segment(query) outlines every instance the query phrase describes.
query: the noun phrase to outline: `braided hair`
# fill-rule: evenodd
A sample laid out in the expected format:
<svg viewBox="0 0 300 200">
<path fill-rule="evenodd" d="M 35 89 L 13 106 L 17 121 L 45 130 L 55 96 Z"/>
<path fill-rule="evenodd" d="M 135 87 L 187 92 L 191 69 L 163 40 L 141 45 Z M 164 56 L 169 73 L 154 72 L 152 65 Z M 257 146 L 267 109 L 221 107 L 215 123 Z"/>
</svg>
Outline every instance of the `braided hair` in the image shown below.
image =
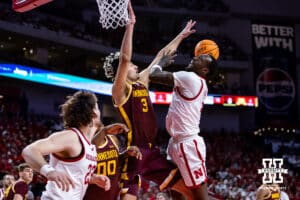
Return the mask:
<svg viewBox="0 0 300 200">
<path fill-rule="evenodd" d="M 103 68 L 105 72 L 105 76 L 113 82 L 115 77 L 115 73 L 116 73 L 119 61 L 120 53 L 121 52 L 114 52 L 116 53 L 111 53 L 107 56 L 105 57 L 104 61 Z"/>
</svg>

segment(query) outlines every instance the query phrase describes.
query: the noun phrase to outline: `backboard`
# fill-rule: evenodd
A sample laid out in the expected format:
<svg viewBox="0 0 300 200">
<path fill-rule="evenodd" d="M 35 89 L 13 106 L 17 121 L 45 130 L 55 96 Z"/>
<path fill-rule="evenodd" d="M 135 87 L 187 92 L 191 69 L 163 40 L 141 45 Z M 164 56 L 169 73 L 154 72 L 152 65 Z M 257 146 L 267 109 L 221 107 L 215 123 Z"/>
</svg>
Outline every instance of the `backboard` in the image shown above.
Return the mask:
<svg viewBox="0 0 300 200">
<path fill-rule="evenodd" d="M 31 10 L 35 8 L 45 4 L 54 0 L 13 0 L 12 6 L 15 11 L 18 12 L 26 12 Z"/>
</svg>

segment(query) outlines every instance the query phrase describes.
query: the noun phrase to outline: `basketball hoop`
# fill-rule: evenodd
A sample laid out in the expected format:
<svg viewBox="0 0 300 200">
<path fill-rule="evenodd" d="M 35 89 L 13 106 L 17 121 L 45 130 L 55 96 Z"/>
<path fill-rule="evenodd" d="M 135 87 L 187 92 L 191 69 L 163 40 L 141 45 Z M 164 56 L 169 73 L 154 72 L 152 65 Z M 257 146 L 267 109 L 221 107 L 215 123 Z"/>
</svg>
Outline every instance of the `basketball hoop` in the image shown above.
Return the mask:
<svg viewBox="0 0 300 200">
<path fill-rule="evenodd" d="M 96 0 L 97 2 L 100 14 L 99 22 L 100 22 L 103 28 L 108 29 L 110 28 L 115 29 L 118 27 L 120 27 L 124 26 L 128 23 L 129 19 L 128 14 L 128 4 L 129 0 Z"/>
</svg>

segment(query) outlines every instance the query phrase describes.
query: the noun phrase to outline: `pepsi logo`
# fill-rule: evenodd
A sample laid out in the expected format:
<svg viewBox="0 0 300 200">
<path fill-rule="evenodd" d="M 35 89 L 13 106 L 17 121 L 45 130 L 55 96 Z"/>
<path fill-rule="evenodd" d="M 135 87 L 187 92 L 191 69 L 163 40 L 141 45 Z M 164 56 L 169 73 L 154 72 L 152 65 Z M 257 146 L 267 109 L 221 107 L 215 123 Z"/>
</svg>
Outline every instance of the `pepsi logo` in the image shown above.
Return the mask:
<svg viewBox="0 0 300 200">
<path fill-rule="evenodd" d="M 295 85 L 293 80 L 288 73 L 280 69 L 276 68 L 267 68 L 258 76 L 256 84 L 256 90 L 260 101 L 268 110 L 273 111 L 283 111 L 289 108 L 293 102 L 295 98 Z"/>
</svg>

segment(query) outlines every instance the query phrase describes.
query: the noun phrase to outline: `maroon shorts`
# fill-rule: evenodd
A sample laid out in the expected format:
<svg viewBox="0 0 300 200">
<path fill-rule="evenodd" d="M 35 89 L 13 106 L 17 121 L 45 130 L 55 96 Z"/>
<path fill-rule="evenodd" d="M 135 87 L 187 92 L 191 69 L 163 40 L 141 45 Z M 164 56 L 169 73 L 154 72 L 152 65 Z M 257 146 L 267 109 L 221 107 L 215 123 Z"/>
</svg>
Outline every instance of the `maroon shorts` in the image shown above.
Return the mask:
<svg viewBox="0 0 300 200">
<path fill-rule="evenodd" d="M 118 183 L 112 183 L 111 186 L 110 190 L 106 191 L 98 186 L 94 184 L 90 184 L 88 187 L 84 197 L 83 200 L 93 200 L 97 198 L 108 200 L 114 200 L 118 199 L 120 193 L 120 189 Z"/>
<path fill-rule="evenodd" d="M 181 177 L 176 165 L 170 161 L 167 160 L 165 155 L 161 154 L 158 147 L 151 147 L 153 148 L 145 147 L 139 147 L 141 152 L 143 156 L 142 160 L 138 160 L 133 157 L 129 157 L 127 167 L 126 180 L 123 179 L 123 187 L 128 189 L 127 193 L 134 195 L 137 195 L 138 191 L 143 179 L 154 182 L 160 186 L 165 185 L 162 187 L 169 187 L 181 178 Z M 173 173 L 176 169 L 176 173 L 174 175 Z M 124 178 L 124 173 L 122 177 Z"/>
</svg>

